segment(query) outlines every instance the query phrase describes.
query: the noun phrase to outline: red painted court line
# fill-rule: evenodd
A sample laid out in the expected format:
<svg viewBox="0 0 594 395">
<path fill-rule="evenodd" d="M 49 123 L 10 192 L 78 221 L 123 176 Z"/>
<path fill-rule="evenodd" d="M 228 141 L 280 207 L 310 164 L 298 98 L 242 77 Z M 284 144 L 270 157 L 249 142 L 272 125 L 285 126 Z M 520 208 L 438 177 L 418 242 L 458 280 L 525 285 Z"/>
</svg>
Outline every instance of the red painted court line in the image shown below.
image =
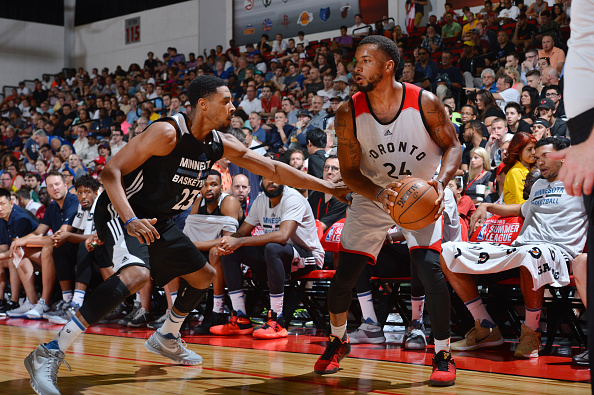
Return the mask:
<svg viewBox="0 0 594 395">
<path fill-rule="evenodd" d="M 289 378 L 280 376 L 278 377 L 254 373 L 212 368 L 208 368 L 201 365 L 197 365 L 193 367 L 199 367 L 203 370 L 233 374 L 274 380 L 280 380 L 298 383 L 311 384 L 318 386 L 331 387 L 339 389 L 358 391 L 359 388 L 336 385 L 299 380 Z M 160 361 L 156 361 L 140 359 L 136 359 L 116 356 L 68 351 L 65 354 L 72 354 L 97 357 L 102 358 L 139 362 L 156 364 L 174 366 L 183 366 L 188 368 L 192 368 L 192 366 L 180 364 L 164 363 Z M 0 348 L 11 348 L 23 350 L 32 350 L 35 346 L 28 347 L 22 346 L 0 345 Z M 399 393 L 392 392 L 372 391 L 370 393 L 385 394 L 394 395 Z"/>
</svg>

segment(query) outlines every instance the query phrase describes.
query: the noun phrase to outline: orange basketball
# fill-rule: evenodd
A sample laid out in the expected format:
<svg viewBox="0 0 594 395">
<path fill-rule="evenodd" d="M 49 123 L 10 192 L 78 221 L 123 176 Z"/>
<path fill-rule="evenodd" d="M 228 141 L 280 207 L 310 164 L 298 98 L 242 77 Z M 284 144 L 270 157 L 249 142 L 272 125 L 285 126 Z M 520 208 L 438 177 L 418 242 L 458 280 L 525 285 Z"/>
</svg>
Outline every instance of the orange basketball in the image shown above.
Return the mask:
<svg viewBox="0 0 594 395">
<path fill-rule="evenodd" d="M 438 197 L 437 191 L 424 180 L 417 178 L 407 178 L 402 181 L 402 186 L 397 190 L 398 194 L 391 209 L 391 217 L 397 224 L 403 228 L 411 230 L 417 230 L 425 227 L 434 222 L 434 218 L 439 208 L 435 203 Z"/>
</svg>

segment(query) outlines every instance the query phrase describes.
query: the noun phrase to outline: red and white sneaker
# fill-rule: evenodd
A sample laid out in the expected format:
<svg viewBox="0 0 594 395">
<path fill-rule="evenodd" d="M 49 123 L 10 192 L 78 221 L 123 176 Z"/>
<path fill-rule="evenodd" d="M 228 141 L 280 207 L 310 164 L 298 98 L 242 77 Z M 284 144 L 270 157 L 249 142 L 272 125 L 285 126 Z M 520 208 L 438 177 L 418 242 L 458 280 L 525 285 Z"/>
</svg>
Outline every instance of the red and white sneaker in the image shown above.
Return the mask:
<svg viewBox="0 0 594 395">
<path fill-rule="evenodd" d="M 456 368 L 454 360 L 452 358 L 451 353 L 443 350 L 434 355 L 433 360 L 433 371 L 430 378 L 430 386 L 450 386 L 455 384 L 456 376 Z"/>
<path fill-rule="evenodd" d="M 257 329 L 253 332 L 253 337 L 257 339 L 272 339 L 283 338 L 288 336 L 288 332 L 285 327 L 284 319 L 282 316 L 277 319 L 277 315 L 274 311 L 270 310 L 268 312 L 268 319 L 266 323 L 261 327 Z"/>
<path fill-rule="evenodd" d="M 254 330 L 250 320 L 247 316 L 243 315 L 234 315 L 230 317 L 228 324 L 213 326 L 209 329 L 211 333 L 217 335 L 243 335 L 252 334 Z"/>
<path fill-rule="evenodd" d="M 321 355 L 315 364 L 314 369 L 316 373 L 321 375 L 335 373 L 339 370 L 339 362 L 350 353 L 351 347 L 348 338 L 344 341 L 333 335 L 330 335 L 328 344 L 322 356 Z"/>
</svg>

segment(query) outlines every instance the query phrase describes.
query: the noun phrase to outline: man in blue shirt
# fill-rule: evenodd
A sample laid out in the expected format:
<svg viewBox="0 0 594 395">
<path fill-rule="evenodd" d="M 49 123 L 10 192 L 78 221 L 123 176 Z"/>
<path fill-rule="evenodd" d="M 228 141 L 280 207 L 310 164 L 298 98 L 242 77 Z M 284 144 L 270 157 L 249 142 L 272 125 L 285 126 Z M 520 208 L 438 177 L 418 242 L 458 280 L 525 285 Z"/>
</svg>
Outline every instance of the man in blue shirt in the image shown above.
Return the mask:
<svg viewBox="0 0 594 395">
<path fill-rule="evenodd" d="M 64 176 L 61 172 L 52 170 L 46 177 L 46 185 L 48 193 L 53 200 L 48 207 L 42 221 L 34 231 L 14 241 L 11 246 L 11 253 L 14 258 L 14 265 L 18 267 L 19 277 L 25 289 L 27 299 L 23 305 L 16 309 L 8 311 L 7 315 L 12 318 L 21 317 L 32 319 L 41 319 L 44 313 L 49 312 L 49 307 L 46 302 L 50 300 L 56 278 L 56 274 L 63 289 L 68 290 L 67 283 L 73 279 L 73 268 L 76 262 L 76 246 L 69 242 L 54 248 L 51 236 L 45 236 L 50 230 L 55 233 L 62 229 L 66 230 L 73 220 L 77 212 L 78 206 L 78 198 L 73 194 L 68 193 Z M 42 297 L 38 300 L 34 282 L 34 270 L 32 262 L 41 267 L 42 277 Z M 65 299 L 73 295 L 63 295 Z M 19 263 L 18 256 L 22 259 Z"/>
<path fill-rule="evenodd" d="M 10 204 L 10 192 L 5 189 L 0 189 L 0 294 L 0 316 L 6 316 L 7 311 L 15 309 L 19 307 L 19 299 L 21 283 L 16 269 L 12 263 L 12 259 L 9 248 L 14 239 L 25 236 L 33 231 L 37 228 L 38 224 L 37 220 L 24 209 L 16 205 Z M 6 276 L 5 269 L 10 269 L 11 301 L 5 301 L 3 298 L 6 286 Z"/>
</svg>

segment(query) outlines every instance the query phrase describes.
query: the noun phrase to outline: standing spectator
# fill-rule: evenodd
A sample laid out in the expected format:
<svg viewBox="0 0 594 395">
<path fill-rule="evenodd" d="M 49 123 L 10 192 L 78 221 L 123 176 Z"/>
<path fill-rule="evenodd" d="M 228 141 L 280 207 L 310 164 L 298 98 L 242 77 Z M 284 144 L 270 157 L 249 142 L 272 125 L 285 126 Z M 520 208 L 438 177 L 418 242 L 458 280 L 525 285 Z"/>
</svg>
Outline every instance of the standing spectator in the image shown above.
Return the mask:
<svg viewBox="0 0 594 395">
<path fill-rule="evenodd" d="M 323 170 L 325 159 L 326 161 L 325 149 L 327 142 L 327 137 L 325 132 L 319 128 L 315 127 L 306 132 L 307 148 L 309 154 L 308 165 L 308 174 L 318 178 L 323 178 Z"/>
</svg>

